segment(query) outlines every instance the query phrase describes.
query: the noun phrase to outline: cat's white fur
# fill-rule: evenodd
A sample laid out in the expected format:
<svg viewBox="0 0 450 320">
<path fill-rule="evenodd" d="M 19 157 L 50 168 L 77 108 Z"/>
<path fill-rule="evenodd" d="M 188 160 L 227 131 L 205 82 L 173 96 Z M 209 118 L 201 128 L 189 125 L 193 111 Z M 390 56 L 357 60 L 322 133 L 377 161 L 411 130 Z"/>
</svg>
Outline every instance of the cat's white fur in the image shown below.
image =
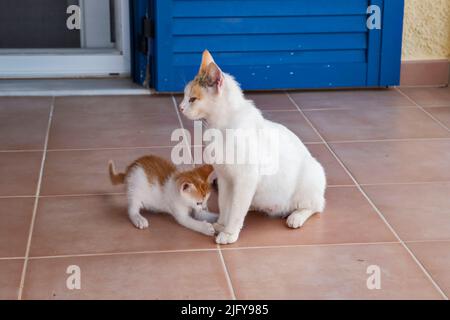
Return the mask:
<svg viewBox="0 0 450 320">
<path fill-rule="evenodd" d="M 219 193 L 219 206 L 220 214 L 218 222 L 214 226 L 218 234 L 215 241 L 219 244 L 228 244 L 237 241 L 246 215 L 250 208 L 265 212 L 272 216 L 287 217 L 287 225 L 292 228 L 300 228 L 311 215 L 324 211 L 325 201 L 326 178 L 324 170 L 320 163 L 313 157 L 299 138 L 283 125 L 265 119 L 252 101 L 245 99 L 239 85 L 232 76 L 222 72 L 214 62 L 206 50 L 202 63 L 208 65 L 207 72 L 213 81 L 214 85 L 201 88 L 202 98 L 192 102 L 192 93 L 198 92 L 191 87 L 196 84 L 192 82 L 186 86 L 184 98 L 180 105 L 180 109 L 185 116 L 192 120 L 205 119 L 209 128 L 215 128 L 221 130 L 226 141 L 225 129 L 238 129 L 257 130 L 266 128 L 279 130 L 279 170 L 273 175 L 262 175 L 260 165 L 248 164 L 213 164 L 218 179 Z M 269 145 L 256 134 L 254 143 L 261 147 Z"/>
<path fill-rule="evenodd" d="M 189 198 L 189 195 L 183 195 L 183 193 L 178 187 L 172 176 L 161 186 L 159 183 L 149 184 L 147 176 L 144 170 L 141 167 L 137 166 L 130 170 L 126 178 L 128 202 L 128 214 L 131 221 L 137 228 L 143 229 L 149 226 L 148 220 L 140 214 L 140 210 L 144 209 L 156 212 L 163 212 L 168 213 L 174 217 L 178 223 L 190 229 L 212 237 L 215 231 L 211 223 L 217 221 L 217 215 L 207 211 L 207 203 L 209 195 L 206 196 L 201 206 L 196 205 L 195 200 Z"/>
</svg>

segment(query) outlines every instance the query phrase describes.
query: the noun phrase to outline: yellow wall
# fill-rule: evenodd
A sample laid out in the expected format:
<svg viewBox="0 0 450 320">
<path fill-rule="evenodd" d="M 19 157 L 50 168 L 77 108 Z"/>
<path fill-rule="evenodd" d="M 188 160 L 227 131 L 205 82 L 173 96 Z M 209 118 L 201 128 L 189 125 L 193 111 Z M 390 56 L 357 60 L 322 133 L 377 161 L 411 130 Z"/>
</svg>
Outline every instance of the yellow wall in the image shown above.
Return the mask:
<svg viewBox="0 0 450 320">
<path fill-rule="evenodd" d="M 403 60 L 412 60 L 441 59 L 450 58 L 450 0 L 405 0 L 405 14 L 403 40 Z"/>
</svg>

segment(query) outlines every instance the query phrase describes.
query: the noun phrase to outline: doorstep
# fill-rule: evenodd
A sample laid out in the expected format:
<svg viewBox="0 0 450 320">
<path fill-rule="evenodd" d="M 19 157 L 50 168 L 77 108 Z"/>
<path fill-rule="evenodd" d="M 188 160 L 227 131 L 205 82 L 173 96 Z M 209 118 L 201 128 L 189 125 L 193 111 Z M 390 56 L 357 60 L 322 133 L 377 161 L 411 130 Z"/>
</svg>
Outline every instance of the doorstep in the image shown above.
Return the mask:
<svg viewBox="0 0 450 320">
<path fill-rule="evenodd" d="M 90 78 L 88 79 L 32 79 L 10 80 L 11 79 L 0 80 L 0 96 L 84 96 L 107 95 L 151 95 L 151 90 L 140 86 L 132 82 L 131 78 Z"/>
</svg>

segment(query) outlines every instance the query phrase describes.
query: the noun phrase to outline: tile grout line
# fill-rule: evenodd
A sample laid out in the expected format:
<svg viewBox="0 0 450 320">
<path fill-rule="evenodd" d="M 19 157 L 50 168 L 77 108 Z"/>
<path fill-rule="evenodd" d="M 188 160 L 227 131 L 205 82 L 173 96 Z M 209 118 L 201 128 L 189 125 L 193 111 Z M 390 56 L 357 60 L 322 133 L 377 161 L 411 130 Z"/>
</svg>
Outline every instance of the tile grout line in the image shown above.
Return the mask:
<svg viewBox="0 0 450 320">
<path fill-rule="evenodd" d="M 128 194 L 126 192 L 116 193 L 112 192 L 110 193 L 96 193 L 76 194 L 63 194 L 57 195 L 59 194 L 53 195 L 40 195 L 39 198 L 62 198 L 66 197 L 68 198 L 73 197 L 71 198 L 78 197 L 90 197 L 109 196 L 124 196 Z"/>
<path fill-rule="evenodd" d="M 0 153 L 35 153 L 45 151 L 42 149 L 13 149 L 9 150 L 0 150 Z"/>
<path fill-rule="evenodd" d="M 450 180 L 443 180 L 439 181 L 432 181 L 412 182 L 397 182 L 377 183 L 361 183 L 358 185 L 363 186 L 369 186 L 367 187 L 374 186 L 395 186 L 414 185 L 426 185 L 439 184 L 443 184 L 450 183 Z"/>
<path fill-rule="evenodd" d="M 432 240 L 433 239 L 429 240 L 406 240 L 405 243 L 413 243 L 411 244 L 418 243 L 438 243 L 443 242 L 450 243 L 450 239 L 436 239 Z"/>
<path fill-rule="evenodd" d="M 295 109 L 275 109 L 277 108 L 271 109 L 261 109 L 259 105 L 258 109 L 263 113 L 268 112 L 268 113 L 279 112 L 297 112 L 297 110 Z"/>
<path fill-rule="evenodd" d="M 78 148 L 56 149 L 47 149 L 47 152 L 64 152 L 85 151 L 111 151 L 130 150 L 151 149 L 164 149 L 171 148 L 174 146 L 165 145 L 162 145 L 158 146 L 147 146 L 125 147 L 109 147 L 87 148 Z"/>
<path fill-rule="evenodd" d="M 34 198 L 35 196 L 36 195 L 31 195 L 15 196 L 11 196 L 5 195 L 7 196 L 0 196 L 0 199 L 17 199 Z"/>
<path fill-rule="evenodd" d="M 399 241 L 383 241 L 379 242 L 369 242 L 357 243 L 359 242 L 340 243 L 294 244 L 259 246 L 230 247 L 208 248 L 180 249 L 154 250 L 144 251 L 132 251 L 110 252 L 90 253 L 68 254 L 41 256 L 32 256 L 27 259 L 31 260 L 54 259 L 60 259 L 78 257 L 114 256 L 121 255 L 156 254 L 167 253 L 182 253 L 199 252 L 220 251 L 218 250 L 233 251 L 261 249 L 290 248 L 313 247 L 324 247 L 347 246 L 370 245 L 399 244 Z M 450 242 L 450 238 L 449 240 L 414 240 L 417 242 Z M 0 260 L 17 260 L 24 259 L 24 257 L 3 257 L 5 258 L 0 258 Z M 415 241 L 406 241 L 410 243 Z"/>
<path fill-rule="evenodd" d="M 0 261 L 4 261 L 15 260 L 24 260 L 24 257 L 0 257 Z"/>
<path fill-rule="evenodd" d="M 312 108 L 308 108 L 306 107 L 302 109 L 304 112 L 308 112 L 329 111 L 357 111 L 361 108 L 361 104 L 356 106 L 348 107 L 326 107 L 318 108 L 320 107 Z M 376 111 L 374 110 L 383 109 L 389 110 L 396 109 L 417 109 L 417 106 L 413 105 L 402 106 L 388 105 L 382 105 L 378 107 L 368 107 L 364 110 Z M 291 110 L 294 111 L 298 111 L 296 110 Z"/>
<path fill-rule="evenodd" d="M 192 148 L 198 147 L 201 145 L 189 145 L 187 137 L 186 132 L 187 129 L 185 129 L 178 110 L 176 99 L 173 94 L 171 95 L 174 108 L 178 118 L 179 122 L 180 125 L 183 130 L 183 134 L 185 141 L 184 139 L 187 148 L 191 151 L 192 151 Z M 189 157 L 191 161 L 191 167 L 195 167 L 194 162 L 194 160 L 192 156 L 192 152 L 190 152 L 189 155 Z"/>
<path fill-rule="evenodd" d="M 427 111 L 419 104 L 411 98 L 405 93 L 403 91 L 396 87 L 395 89 L 403 96 L 407 99 L 413 103 L 422 111 L 438 124 L 440 126 L 445 129 L 445 130 L 450 131 L 450 129 L 440 121 L 437 118 Z"/>
<path fill-rule="evenodd" d="M 400 243 L 403 247 L 409 254 L 431 283 L 444 299 L 448 300 L 448 298 L 440 287 L 434 280 L 427 270 L 400 237 L 381 212 L 376 206 L 367 194 L 359 184 L 358 182 L 327 142 L 304 113 L 289 93 L 285 91 L 285 93 L 297 109 L 302 115 L 315 132 L 320 138 L 331 153 L 346 172 L 355 184 L 355 185 L 376 212 L 381 219 L 390 230 Z"/>
<path fill-rule="evenodd" d="M 447 86 L 443 85 L 399 85 L 394 88 L 397 88 L 401 87 L 404 88 L 428 88 L 426 89 L 433 88 L 444 88 Z"/>
<path fill-rule="evenodd" d="M 228 251 L 250 250 L 265 249 L 273 249 L 294 248 L 317 247 L 331 247 L 354 246 L 358 246 L 365 245 L 363 246 L 376 245 L 399 244 L 399 241 L 382 241 L 380 242 L 365 242 L 357 243 L 359 242 L 351 243 L 339 243 L 307 244 L 301 244 L 271 245 L 265 246 L 231 247 L 224 247 L 223 250 Z"/>
<path fill-rule="evenodd" d="M 184 140 L 188 148 L 190 149 L 191 147 L 188 142 L 188 141 L 184 126 L 179 113 L 176 100 L 173 94 L 171 95 L 173 106 L 174 108 L 180 125 L 183 130 L 183 135 L 185 140 Z M 192 155 L 193 154 L 189 153 L 191 160 L 193 162 Z M 193 163 L 192 164 L 191 162 L 191 166 L 194 166 Z"/>
<path fill-rule="evenodd" d="M 227 267 L 225 262 L 221 248 L 219 244 L 217 244 L 218 252 L 220 258 L 227 283 L 232 299 L 232 300 L 236 300 L 236 297 L 234 288 L 232 284 L 231 278 Z"/>
<path fill-rule="evenodd" d="M 111 252 L 91 253 L 69 254 L 65 254 L 49 256 L 35 256 L 29 257 L 29 260 L 58 259 L 63 259 L 79 257 L 99 257 L 116 256 L 141 255 L 145 254 L 148 255 L 153 254 L 176 253 L 208 252 L 217 251 L 217 248 L 199 248 L 195 249 L 176 249 L 160 250 L 138 251 L 131 251 Z"/>
<path fill-rule="evenodd" d="M 377 139 L 355 140 L 331 140 L 327 142 L 330 143 L 339 144 L 358 143 L 366 143 L 387 142 L 401 142 L 422 141 L 446 141 L 450 140 L 450 137 L 443 137 L 441 138 L 409 138 L 387 139 Z"/>
<path fill-rule="evenodd" d="M 30 251 L 32 237 L 39 199 L 41 185 L 45 163 L 50 131 L 54 109 L 55 97 L 52 97 L 51 104 L 48 121 L 44 145 L 43 155 L 42 156 L 40 170 L 37 185 L 34 204 L 28 236 L 27 244 L 26 249 L 20 283 L 18 295 L 18 300 L 22 300 L 23 289 L 25 282 L 25 278 L 28 265 L 28 259 Z"/>
<path fill-rule="evenodd" d="M 225 277 L 227 282 L 228 288 L 232 297 L 233 300 L 236 300 L 235 292 L 233 287 L 232 284 L 230 276 L 225 261 L 223 257 L 222 250 L 219 244 L 217 247 L 222 266 Z M 177 107 L 177 103 L 175 98 L 173 94 L 172 97 L 173 105 L 174 107 L 177 115 L 182 129 L 185 129 L 183 124 Z M 184 133 L 186 143 L 188 142 L 185 132 Z M 190 152 L 190 156 L 192 163 L 193 161 L 192 154 Z M 190 148 L 189 144 L 187 148 Z M 193 163 L 192 166 L 194 166 Z"/>
<path fill-rule="evenodd" d="M 448 105 L 429 105 L 425 107 L 427 108 L 450 108 L 450 104 Z"/>
</svg>

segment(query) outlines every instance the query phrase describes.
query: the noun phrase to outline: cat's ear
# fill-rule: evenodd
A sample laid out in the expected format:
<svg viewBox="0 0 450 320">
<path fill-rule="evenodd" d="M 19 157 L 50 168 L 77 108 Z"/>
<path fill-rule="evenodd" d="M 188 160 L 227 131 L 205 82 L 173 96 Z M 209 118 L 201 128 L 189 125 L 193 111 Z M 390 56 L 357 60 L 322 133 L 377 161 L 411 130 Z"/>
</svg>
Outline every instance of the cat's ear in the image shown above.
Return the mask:
<svg viewBox="0 0 450 320">
<path fill-rule="evenodd" d="M 198 170 L 199 173 L 202 177 L 202 179 L 206 180 L 208 184 L 211 184 L 212 182 L 215 178 L 215 174 L 213 166 L 209 164 L 199 167 Z"/>
<path fill-rule="evenodd" d="M 217 65 L 215 62 L 211 62 L 208 66 L 206 70 L 207 77 L 208 79 L 208 83 L 212 86 L 216 88 L 219 93 L 221 92 L 223 84 L 224 78 L 224 76 L 221 70 Z"/>
<path fill-rule="evenodd" d="M 199 74 L 206 72 L 207 69 L 210 63 L 214 62 L 214 60 L 212 56 L 208 50 L 204 50 L 202 57 L 202 60 L 201 65 L 199 70 Z"/>
<path fill-rule="evenodd" d="M 188 192 L 193 191 L 196 189 L 194 185 L 191 183 L 185 182 L 181 184 L 180 191 L 184 192 Z"/>
<path fill-rule="evenodd" d="M 211 185 L 213 184 L 213 182 L 217 177 L 217 176 L 214 170 L 211 172 L 210 173 L 207 178 L 207 183 Z"/>
<path fill-rule="evenodd" d="M 201 65 L 199 70 L 199 74 L 205 74 L 207 78 L 209 86 L 216 88 L 218 93 L 220 93 L 222 88 L 224 78 L 223 74 L 221 70 L 215 62 L 212 56 L 208 50 L 206 50 L 203 52 Z"/>
</svg>

